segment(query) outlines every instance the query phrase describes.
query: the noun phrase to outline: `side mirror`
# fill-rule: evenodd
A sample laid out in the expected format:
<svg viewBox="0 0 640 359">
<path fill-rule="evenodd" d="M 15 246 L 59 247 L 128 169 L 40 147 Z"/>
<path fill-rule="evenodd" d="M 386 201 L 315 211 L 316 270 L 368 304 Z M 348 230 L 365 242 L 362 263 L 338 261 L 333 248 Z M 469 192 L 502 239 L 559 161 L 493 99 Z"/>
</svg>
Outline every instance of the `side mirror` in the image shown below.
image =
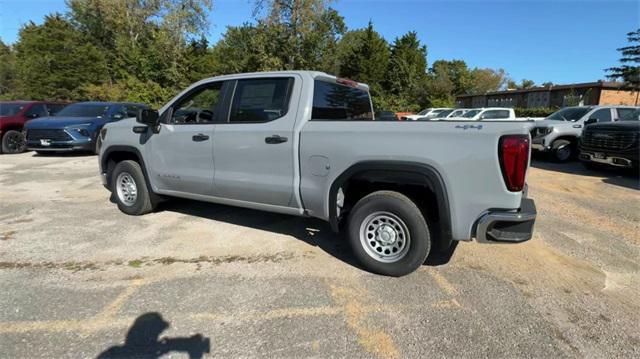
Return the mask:
<svg viewBox="0 0 640 359">
<path fill-rule="evenodd" d="M 148 125 L 148 126 L 153 128 L 157 127 L 159 120 L 159 114 L 157 110 L 149 109 L 142 109 L 140 110 L 139 110 L 136 117 L 136 121 L 139 123 Z"/>
<path fill-rule="evenodd" d="M 120 120 L 124 118 L 123 114 L 119 113 L 117 113 L 113 115 L 112 118 L 116 120 Z"/>
<path fill-rule="evenodd" d="M 28 115 L 29 118 L 34 119 L 39 117 L 39 114 L 35 113 Z"/>
<path fill-rule="evenodd" d="M 598 121 L 598 119 L 596 118 L 589 118 L 589 119 L 585 121 L 585 126 L 593 123 L 597 123 Z"/>
</svg>

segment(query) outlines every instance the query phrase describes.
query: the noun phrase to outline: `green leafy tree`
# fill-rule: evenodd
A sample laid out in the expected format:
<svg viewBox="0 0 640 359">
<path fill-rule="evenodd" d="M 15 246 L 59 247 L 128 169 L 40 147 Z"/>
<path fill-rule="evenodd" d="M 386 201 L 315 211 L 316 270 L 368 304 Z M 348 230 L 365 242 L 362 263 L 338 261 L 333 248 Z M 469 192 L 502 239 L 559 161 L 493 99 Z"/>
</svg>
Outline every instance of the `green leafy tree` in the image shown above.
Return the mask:
<svg viewBox="0 0 640 359">
<path fill-rule="evenodd" d="M 509 79 L 506 84 L 507 88 L 512 89 L 527 89 L 531 88 L 535 86 L 535 82 L 532 80 L 524 79 L 523 78 L 519 84 L 517 83 L 513 80 Z"/>
<path fill-rule="evenodd" d="M 184 75 L 188 70 L 190 60 L 187 57 L 190 51 L 190 40 L 204 35 L 208 24 L 207 15 L 212 6 L 211 0 L 155 0 L 133 1 L 89 0 L 67 0 L 70 9 L 69 16 L 74 25 L 83 32 L 94 45 L 101 49 L 108 62 L 110 79 L 112 82 L 132 76 L 144 82 L 153 81 L 164 87 L 180 88 L 186 85 L 189 77 Z"/>
<path fill-rule="evenodd" d="M 370 21 L 367 28 L 350 31 L 345 34 L 338 44 L 337 52 L 338 60 L 338 72 L 340 76 L 349 78 L 360 82 L 367 83 L 370 87 L 372 96 L 382 96 L 386 73 L 388 69 L 390 52 L 388 43 L 379 33 L 375 31 Z"/>
<path fill-rule="evenodd" d="M 216 72 L 222 74 L 228 74 L 246 72 L 277 70 L 283 70 L 285 67 L 282 58 L 276 54 L 280 45 L 273 37 L 270 37 L 271 33 L 277 30 L 264 24 L 253 25 L 245 24 L 237 27 L 228 27 L 226 32 L 213 48 L 213 54 Z"/>
<path fill-rule="evenodd" d="M 461 60 L 453 60 L 449 61 L 445 60 L 436 60 L 433 64 L 430 70 L 433 77 L 447 78 L 451 81 L 452 87 L 451 91 L 453 95 L 458 95 L 468 93 L 473 85 L 473 76 L 465 61 Z"/>
<path fill-rule="evenodd" d="M 9 99 L 15 96 L 16 76 L 16 59 L 15 52 L 11 47 L 6 45 L 0 39 L 0 99 Z"/>
<path fill-rule="evenodd" d="M 421 45 L 416 32 L 409 32 L 395 40 L 391 47 L 389 66 L 387 73 L 387 90 L 389 94 L 399 96 L 411 103 L 415 103 L 420 102 L 419 98 L 420 90 L 424 85 L 427 78 L 427 46 Z"/>
<path fill-rule="evenodd" d="M 636 106 L 638 103 L 638 97 L 640 94 L 640 28 L 635 31 L 627 33 L 627 39 L 629 44 L 630 45 L 616 49 L 621 53 L 620 65 L 606 70 L 611 74 L 606 77 L 613 80 L 622 80 L 626 88 L 636 91 Z"/>
<path fill-rule="evenodd" d="M 504 69 L 476 68 L 474 68 L 471 72 L 472 83 L 467 93 L 484 93 L 499 90 L 505 86 L 509 80 L 509 77 Z"/>
<path fill-rule="evenodd" d="M 266 30 L 269 36 L 266 40 L 270 48 L 279 50 L 272 52 L 272 56 L 277 56 L 285 69 L 313 69 L 318 70 L 324 67 L 331 68 L 332 64 L 329 60 L 334 52 L 338 36 L 346 30 L 343 18 L 333 9 L 328 6 L 329 1 L 323 0 L 257 0 L 254 13 L 258 16 L 262 14 L 257 28 L 260 32 Z"/>
<path fill-rule="evenodd" d="M 32 22 L 22 27 L 19 33 L 19 40 L 15 46 L 16 52 L 17 76 L 19 83 L 19 93 L 24 97 L 30 99 L 79 99 L 84 98 L 82 87 L 87 84 L 97 84 L 107 79 L 107 66 L 101 51 L 88 41 L 85 36 L 68 21 L 59 14 L 46 16 L 43 25 L 37 25 Z"/>
</svg>

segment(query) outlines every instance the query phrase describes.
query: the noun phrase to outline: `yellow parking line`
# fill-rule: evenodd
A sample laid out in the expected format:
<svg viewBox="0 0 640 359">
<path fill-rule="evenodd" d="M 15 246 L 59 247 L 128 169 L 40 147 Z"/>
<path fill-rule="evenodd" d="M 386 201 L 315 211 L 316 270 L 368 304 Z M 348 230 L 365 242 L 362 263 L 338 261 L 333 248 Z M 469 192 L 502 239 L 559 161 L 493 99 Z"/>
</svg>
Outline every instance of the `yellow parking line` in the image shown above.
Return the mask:
<svg viewBox="0 0 640 359">
<path fill-rule="evenodd" d="M 442 274 L 437 271 L 433 269 L 427 269 L 428 274 L 434 279 L 436 283 L 443 291 L 449 295 L 454 296 L 458 294 L 458 292 L 454 285 L 445 278 Z"/>
<path fill-rule="evenodd" d="M 134 279 L 130 285 L 119 295 L 109 304 L 102 309 L 102 311 L 95 316 L 94 319 L 101 320 L 107 320 L 118 312 L 124 304 L 128 298 L 129 298 L 136 292 L 138 288 L 144 284 L 144 279 Z"/>
<path fill-rule="evenodd" d="M 358 286 L 353 283 L 349 286 L 334 284 L 329 284 L 331 294 L 337 304 L 344 308 L 344 312 L 347 326 L 355 332 L 362 347 L 371 354 L 381 358 L 396 358 L 400 357 L 399 350 L 389 334 L 384 331 L 373 326 L 366 317 L 366 313 L 370 312 L 370 307 L 366 305 L 363 301 L 367 301 L 367 294 L 365 289 Z"/>
</svg>

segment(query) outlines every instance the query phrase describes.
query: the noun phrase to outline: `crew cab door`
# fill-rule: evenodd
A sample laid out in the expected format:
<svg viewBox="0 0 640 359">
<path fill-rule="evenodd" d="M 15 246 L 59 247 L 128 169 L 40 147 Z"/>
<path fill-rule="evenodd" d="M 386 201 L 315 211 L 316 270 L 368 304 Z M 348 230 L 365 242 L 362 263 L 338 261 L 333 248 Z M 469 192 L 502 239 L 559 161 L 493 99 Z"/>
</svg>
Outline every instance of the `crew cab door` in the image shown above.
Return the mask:
<svg viewBox="0 0 640 359">
<path fill-rule="evenodd" d="M 241 79 L 233 82 L 233 90 L 228 99 L 228 117 L 225 123 L 216 125 L 216 136 L 213 146 L 215 168 L 215 197 L 285 207 L 292 207 L 294 192 L 294 130 L 301 85 L 299 76 L 295 78 L 290 75 L 259 78 Z"/>
<path fill-rule="evenodd" d="M 211 196 L 213 192 L 214 165 L 213 158 L 214 128 L 216 123 L 221 116 L 221 104 L 224 82 L 212 82 L 197 87 L 186 93 L 178 99 L 162 113 L 159 132 L 151 135 L 148 139 L 152 146 L 145 146 L 147 150 L 145 157 L 151 159 L 150 171 L 152 176 L 152 182 L 161 191 L 169 191 Z"/>
</svg>

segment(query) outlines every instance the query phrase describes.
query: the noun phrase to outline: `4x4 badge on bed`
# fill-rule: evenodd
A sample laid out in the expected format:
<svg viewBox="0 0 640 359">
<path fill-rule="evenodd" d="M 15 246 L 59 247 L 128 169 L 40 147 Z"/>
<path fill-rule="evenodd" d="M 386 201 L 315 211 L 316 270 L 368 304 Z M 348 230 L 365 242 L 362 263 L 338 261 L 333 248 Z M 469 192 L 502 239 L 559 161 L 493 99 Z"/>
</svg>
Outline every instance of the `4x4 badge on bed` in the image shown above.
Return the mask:
<svg viewBox="0 0 640 359">
<path fill-rule="evenodd" d="M 456 125 L 455 128 L 457 129 L 461 129 L 465 130 L 470 129 L 474 129 L 481 130 L 483 127 L 483 125 L 470 125 L 467 124 L 463 125 Z"/>
</svg>

